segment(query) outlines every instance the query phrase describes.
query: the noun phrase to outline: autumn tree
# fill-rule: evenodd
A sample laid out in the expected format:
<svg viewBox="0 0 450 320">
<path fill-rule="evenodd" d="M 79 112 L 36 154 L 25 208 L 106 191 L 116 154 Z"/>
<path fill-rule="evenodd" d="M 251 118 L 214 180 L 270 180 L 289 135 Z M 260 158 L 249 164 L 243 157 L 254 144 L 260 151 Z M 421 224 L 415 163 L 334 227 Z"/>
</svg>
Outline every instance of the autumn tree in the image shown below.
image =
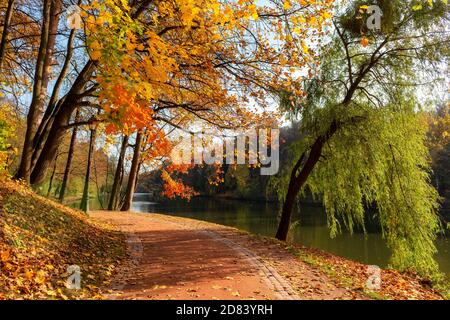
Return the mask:
<svg viewBox="0 0 450 320">
<path fill-rule="evenodd" d="M 175 118 L 186 123 L 195 117 L 210 125 L 229 127 L 248 122 L 250 113 L 240 107 L 250 98 L 267 103 L 265 93 L 272 93 L 281 87 L 288 87 L 296 93 L 301 94 L 293 79 L 291 71 L 313 62 L 314 53 L 303 39 L 307 36 L 312 39 L 320 35 L 323 22 L 330 16 L 328 9 L 331 1 L 268 2 L 265 6 L 245 1 L 226 4 L 215 1 L 135 2 L 94 1 L 84 5 L 80 3 L 84 13 L 84 30 L 69 30 L 57 20 L 62 18 L 51 8 L 61 6 L 61 1 L 44 1 L 40 20 L 40 42 L 34 65 L 33 98 L 28 108 L 28 125 L 18 177 L 35 184 L 43 181 L 64 134 L 69 129 L 73 111 L 79 107 L 103 108 L 105 120 L 118 123 L 129 129 L 152 125 L 156 122 L 171 122 Z M 45 94 L 49 76 L 47 72 L 49 59 L 56 63 L 51 75 L 56 81 L 47 98 Z M 54 26 L 60 26 L 56 33 L 66 38 L 65 48 L 59 43 L 60 51 L 53 50 Z M 86 43 L 90 49 L 75 56 L 75 43 L 79 49 Z M 62 1 L 62 8 L 68 7 Z"/>
</svg>

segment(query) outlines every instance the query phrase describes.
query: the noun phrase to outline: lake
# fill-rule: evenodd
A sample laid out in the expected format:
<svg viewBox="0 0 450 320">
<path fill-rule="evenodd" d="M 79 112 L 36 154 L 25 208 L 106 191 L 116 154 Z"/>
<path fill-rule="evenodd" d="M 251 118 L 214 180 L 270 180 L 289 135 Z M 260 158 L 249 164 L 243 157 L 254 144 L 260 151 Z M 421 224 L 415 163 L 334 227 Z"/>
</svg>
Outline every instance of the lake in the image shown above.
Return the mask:
<svg viewBox="0 0 450 320">
<path fill-rule="evenodd" d="M 148 201 L 148 195 L 136 193 L 134 198 L 133 211 L 165 214 L 202 220 L 234 227 L 254 233 L 274 237 L 278 223 L 277 217 L 278 213 L 278 204 L 271 203 L 210 198 L 193 198 L 190 202 L 178 200 L 170 200 L 157 203 Z M 383 267 L 387 266 L 390 253 L 377 228 L 369 224 L 368 232 L 365 236 L 361 231 L 351 234 L 345 232 L 331 240 L 326 223 L 326 215 L 322 207 L 316 206 L 303 206 L 293 215 L 293 221 L 299 221 L 291 235 L 293 241 L 306 246 L 320 249 L 344 257 L 364 263 L 376 265 Z M 436 242 L 438 253 L 436 257 L 442 271 L 450 276 L 450 238 L 442 236 Z"/>
</svg>

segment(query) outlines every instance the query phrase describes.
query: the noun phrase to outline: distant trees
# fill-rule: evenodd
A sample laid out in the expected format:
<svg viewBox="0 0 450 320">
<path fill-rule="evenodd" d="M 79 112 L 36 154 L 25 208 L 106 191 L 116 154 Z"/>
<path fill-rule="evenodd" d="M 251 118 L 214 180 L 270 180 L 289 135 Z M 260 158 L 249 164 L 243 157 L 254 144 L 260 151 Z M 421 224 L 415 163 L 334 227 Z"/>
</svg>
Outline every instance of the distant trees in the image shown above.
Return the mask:
<svg viewBox="0 0 450 320">
<path fill-rule="evenodd" d="M 446 103 L 439 105 L 435 111 L 430 111 L 425 114 L 427 123 L 429 127 L 427 138 L 427 145 L 430 151 L 432 161 L 433 175 L 432 182 L 443 198 L 442 205 L 442 211 L 445 215 L 444 218 L 450 223 L 450 105 Z"/>
</svg>

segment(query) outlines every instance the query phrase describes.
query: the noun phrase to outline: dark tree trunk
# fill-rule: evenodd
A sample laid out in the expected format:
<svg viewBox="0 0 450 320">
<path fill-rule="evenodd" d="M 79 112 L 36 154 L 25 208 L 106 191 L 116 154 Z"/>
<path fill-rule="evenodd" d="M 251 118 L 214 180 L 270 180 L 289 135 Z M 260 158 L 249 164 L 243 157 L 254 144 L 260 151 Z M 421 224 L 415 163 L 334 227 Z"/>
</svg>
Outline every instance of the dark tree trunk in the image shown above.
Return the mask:
<svg viewBox="0 0 450 320">
<path fill-rule="evenodd" d="M 118 197 L 120 194 L 120 188 L 121 178 L 123 174 L 123 168 L 126 151 L 128 144 L 129 137 L 126 135 L 124 135 L 122 142 L 119 156 L 115 173 L 112 187 L 108 205 L 108 210 L 117 210 L 118 204 Z"/>
<path fill-rule="evenodd" d="M 42 182 L 45 178 L 49 167 L 54 160 L 56 152 L 64 137 L 65 132 L 69 123 L 70 119 L 72 113 L 75 108 L 75 104 L 69 105 L 63 110 L 57 114 L 54 121 L 40 156 L 37 161 L 34 169 L 31 175 L 31 184 L 38 184 Z"/>
<path fill-rule="evenodd" d="M 286 197 L 283 204 L 280 221 L 276 235 L 276 238 L 283 241 L 286 241 L 289 231 L 291 217 L 298 191 L 290 184 Z"/>
<path fill-rule="evenodd" d="M 3 25 L 3 29 L 2 36 L 0 44 L 0 70 L 1 72 L 6 53 L 6 49 L 8 40 L 7 40 L 10 29 L 11 18 L 12 18 L 14 4 L 15 0 L 9 0 L 8 3 L 7 9 L 5 15 L 5 19 Z"/>
<path fill-rule="evenodd" d="M 75 36 L 75 30 L 71 30 L 68 40 L 65 60 L 53 87 L 52 93 L 46 109 L 45 111 L 34 138 L 33 145 L 34 147 L 31 167 L 32 172 L 49 132 L 54 117 L 62 101 L 58 103 L 58 97 L 62 84 L 68 73 L 71 59 L 73 55 L 73 46 L 72 46 Z M 59 15 L 61 8 L 61 0 L 54 4 L 57 10 L 55 14 L 55 21 L 52 22 L 51 29 L 51 37 L 49 40 L 49 47 L 52 52 L 54 48 L 55 37 L 57 30 L 57 23 L 59 20 Z M 51 61 L 46 62 L 50 65 Z M 41 108 L 44 108 L 43 104 Z"/>
<path fill-rule="evenodd" d="M 136 184 L 139 167 L 140 159 L 141 147 L 143 136 L 142 132 L 140 130 L 136 136 L 136 140 L 134 148 L 134 152 L 127 185 L 127 188 L 123 205 L 122 206 L 121 211 L 129 211 L 131 207 L 132 201 L 133 196 Z"/>
<path fill-rule="evenodd" d="M 40 45 L 37 58 L 34 78 L 33 93 L 27 117 L 27 125 L 19 170 L 16 175 L 16 178 L 20 178 L 29 184 L 31 180 L 31 165 L 33 150 L 33 142 L 38 123 L 39 107 L 40 103 L 45 97 L 45 92 L 42 91 L 43 80 L 45 66 L 46 52 L 48 45 L 48 39 L 50 23 L 50 16 L 51 0 L 44 0 L 43 7 L 43 20 L 41 34 Z"/>
<path fill-rule="evenodd" d="M 96 65 L 95 61 L 89 60 L 84 67 L 78 76 L 67 94 L 56 104 L 49 105 L 51 118 L 45 117 L 45 122 L 38 130 L 38 137 L 35 137 L 38 124 L 36 119 L 35 112 L 29 113 L 29 118 L 32 114 L 33 123 L 32 130 L 27 133 L 22 154 L 22 159 L 16 177 L 25 179 L 28 183 L 35 184 L 41 183 L 45 179 L 48 170 L 54 158 L 54 150 L 58 147 L 67 128 L 68 120 L 73 111 L 81 101 L 83 97 L 83 90 L 90 79 L 95 69 Z M 42 40 L 40 48 L 47 48 L 49 22 L 50 18 L 50 8 L 51 0 L 44 0 L 44 17 L 49 18 L 44 20 L 41 37 L 46 36 L 45 46 L 42 46 Z M 135 20 L 152 1 L 145 1 L 137 6 L 139 7 L 132 14 L 132 18 Z M 72 54 L 72 50 L 68 51 L 65 64 L 69 63 Z M 55 89 L 53 93 L 59 92 L 61 82 L 57 81 L 55 85 Z M 62 76 L 57 79 L 62 81 L 67 71 L 63 66 Z M 37 59 L 43 63 L 37 63 L 37 68 L 44 64 L 45 53 L 42 59 Z M 41 88 L 42 82 L 38 83 L 34 82 L 35 87 Z M 73 39 L 69 38 L 68 48 L 70 48 Z M 42 69 L 39 74 L 42 81 Z M 53 99 L 58 96 L 52 94 Z M 31 106 L 38 106 L 32 103 Z M 44 129 L 43 133 L 40 129 Z"/>
<path fill-rule="evenodd" d="M 326 132 L 321 136 L 319 136 L 309 150 L 309 155 L 306 151 L 297 162 L 292 171 L 287 195 L 283 205 L 279 226 L 276 235 L 277 239 L 285 241 L 287 239 L 292 211 L 294 206 L 296 197 L 308 178 L 313 169 L 319 160 L 324 145 L 336 132 L 344 123 L 333 120 Z M 353 82 L 351 79 L 351 85 L 347 92 L 345 97 L 341 104 L 345 106 L 350 103 L 359 85 L 364 77 L 377 62 L 377 59 L 372 58 L 369 64 L 359 72 L 359 74 Z M 361 117 L 356 117 L 349 119 L 350 123 Z M 306 161 L 303 165 L 303 161 L 306 157 Z M 378 50 L 380 50 L 382 46 L 380 46 Z"/>
<path fill-rule="evenodd" d="M 279 226 L 276 235 L 277 239 L 285 241 L 288 235 L 292 211 L 295 204 L 296 197 L 308 178 L 320 158 L 324 144 L 328 140 L 329 140 L 339 127 L 339 124 L 334 120 L 327 131 L 323 136 L 319 136 L 311 147 L 308 154 L 305 151 L 295 165 L 292 171 L 287 195 L 283 204 Z"/>
<path fill-rule="evenodd" d="M 32 172 L 31 177 L 31 184 L 41 183 L 45 179 L 49 167 L 54 159 L 55 153 L 63 138 L 73 112 L 77 107 L 78 101 L 77 96 L 82 93 L 85 85 L 89 79 L 95 67 L 95 61 L 89 61 L 80 73 L 72 86 L 70 92 L 65 97 L 60 100 L 60 104 L 52 122 L 49 132 Z"/>
<path fill-rule="evenodd" d="M 60 192 L 59 197 L 59 201 L 63 203 L 68 182 L 71 169 L 71 167 L 76 141 L 77 136 L 78 128 L 79 127 L 75 126 L 72 133 L 67 159 L 64 175 Z M 75 118 L 75 122 L 78 122 L 80 118 L 80 110 L 78 109 L 77 108 Z"/>
<path fill-rule="evenodd" d="M 136 190 L 136 186 L 138 185 L 139 178 L 139 174 L 137 174 L 135 178 L 135 184 L 134 182 L 135 188 Z M 139 173 L 141 168 L 142 162 L 139 162 L 137 172 Z"/>
</svg>

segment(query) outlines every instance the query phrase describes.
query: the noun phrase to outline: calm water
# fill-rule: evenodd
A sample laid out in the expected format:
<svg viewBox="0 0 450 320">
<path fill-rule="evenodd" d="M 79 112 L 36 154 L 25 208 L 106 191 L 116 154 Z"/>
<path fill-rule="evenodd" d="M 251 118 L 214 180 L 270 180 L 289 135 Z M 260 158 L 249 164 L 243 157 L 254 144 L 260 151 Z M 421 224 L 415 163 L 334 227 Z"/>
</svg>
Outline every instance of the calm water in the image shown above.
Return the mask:
<svg viewBox="0 0 450 320">
<path fill-rule="evenodd" d="M 148 202 L 146 194 L 135 194 L 135 200 L 133 204 L 133 211 L 160 213 L 203 220 L 234 227 L 254 233 L 269 236 L 275 236 L 278 223 L 277 219 L 278 209 L 276 204 L 230 200 L 202 198 L 193 198 L 191 202 L 179 201 L 170 201 L 158 203 Z M 354 260 L 369 264 L 373 264 L 385 267 L 388 263 L 390 253 L 378 231 L 374 228 L 370 228 L 368 234 L 356 233 L 352 235 L 344 233 L 331 240 L 326 224 L 326 216 L 324 211 L 321 207 L 305 206 L 293 216 L 293 221 L 299 221 L 292 234 L 294 241 L 303 245 L 320 249 Z M 436 242 L 439 252 L 436 257 L 443 272 L 450 274 L 450 239 L 442 237 Z"/>
</svg>

